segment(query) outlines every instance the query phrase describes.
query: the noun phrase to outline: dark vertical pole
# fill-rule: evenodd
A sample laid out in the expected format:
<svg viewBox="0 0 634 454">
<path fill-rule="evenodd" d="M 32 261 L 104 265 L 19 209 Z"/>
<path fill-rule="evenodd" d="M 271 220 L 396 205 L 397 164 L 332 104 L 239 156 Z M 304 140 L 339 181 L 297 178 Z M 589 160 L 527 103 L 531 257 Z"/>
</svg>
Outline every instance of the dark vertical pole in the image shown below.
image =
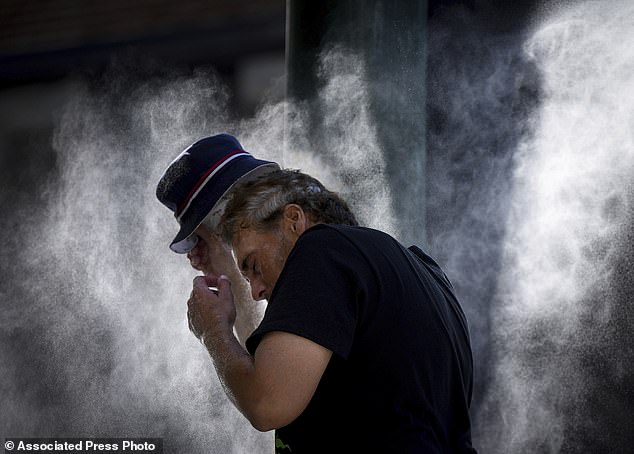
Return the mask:
<svg viewBox="0 0 634 454">
<path fill-rule="evenodd" d="M 427 0 L 411 0 L 403 2 L 384 0 L 345 0 L 333 1 L 287 0 L 287 93 L 290 99 L 307 103 L 312 117 L 309 134 L 314 144 L 318 144 L 321 132 L 319 107 L 313 101 L 320 87 L 316 74 L 320 51 L 326 44 L 336 44 L 348 48 L 363 57 L 366 67 L 372 115 L 380 146 L 385 156 L 386 171 L 391 189 L 399 239 L 408 244 L 425 243 L 425 97 Z"/>
<path fill-rule="evenodd" d="M 320 140 L 324 133 L 321 123 L 321 108 L 317 99 L 320 81 L 317 75 L 320 55 L 329 26 L 330 14 L 334 8 L 337 0 L 287 0 L 286 23 L 286 69 L 287 79 L 286 96 L 289 101 L 300 104 L 307 108 L 308 120 L 308 130 L 300 131 L 295 131 L 287 126 L 286 131 L 286 140 L 291 143 L 295 142 L 293 138 L 294 134 L 298 133 L 309 140 L 314 150 L 322 150 Z"/>
<path fill-rule="evenodd" d="M 287 0 L 286 47 L 287 95 L 290 99 L 301 100 L 308 100 L 316 95 L 318 82 L 316 75 L 316 70 L 321 49 L 328 26 L 329 13 L 334 9 L 334 2 L 327 0 L 320 1 L 300 0 Z"/>
</svg>

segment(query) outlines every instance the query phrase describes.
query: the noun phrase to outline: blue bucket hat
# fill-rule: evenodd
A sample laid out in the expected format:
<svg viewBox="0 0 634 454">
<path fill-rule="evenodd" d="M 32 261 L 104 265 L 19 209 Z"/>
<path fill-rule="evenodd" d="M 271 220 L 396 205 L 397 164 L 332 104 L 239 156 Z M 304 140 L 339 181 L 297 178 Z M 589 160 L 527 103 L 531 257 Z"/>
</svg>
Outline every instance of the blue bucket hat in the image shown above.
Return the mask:
<svg viewBox="0 0 634 454">
<path fill-rule="evenodd" d="M 198 140 L 182 152 L 166 169 L 158 182 L 156 193 L 157 199 L 173 212 L 180 226 L 180 230 L 169 246 L 176 253 L 187 253 L 197 244 L 198 238 L 194 232 L 208 215 L 217 226 L 228 201 L 230 190 L 236 183 L 254 179 L 262 175 L 280 168 L 277 163 L 257 159 L 244 150 L 236 138 L 228 134 L 220 134 Z"/>
</svg>

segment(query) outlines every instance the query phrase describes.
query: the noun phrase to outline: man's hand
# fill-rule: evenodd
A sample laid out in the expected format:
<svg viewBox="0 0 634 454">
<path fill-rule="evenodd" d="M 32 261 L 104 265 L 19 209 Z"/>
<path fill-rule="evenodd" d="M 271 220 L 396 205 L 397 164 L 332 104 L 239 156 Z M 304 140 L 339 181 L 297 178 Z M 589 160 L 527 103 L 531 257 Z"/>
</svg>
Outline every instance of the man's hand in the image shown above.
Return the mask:
<svg viewBox="0 0 634 454">
<path fill-rule="evenodd" d="M 262 320 L 265 306 L 260 302 L 256 302 L 252 299 L 250 285 L 242 275 L 239 269 L 229 246 L 227 245 L 205 225 L 200 225 L 195 232 L 199 237 L 198 245 L 187 254 L 193 268 L 202 272 L 214 282 L 215 276 L 227 276 L 231 284 L 231 292 L 233 296 L 234 310 L 238 314 L 234 316 L 235 322 L 235 332 L 242 346 L 245 345 L 246 340 Z M 207 287 L 214 284 L 205 285 L 204 294 L 206 294 Z"/>
<path fill-rule="evenodd" d="M 187 255 L 192 267 L 206 275 L 210 275 L 219 276 L 223 274 L 230 274 L 236 266 L 230 249 L 220 238 L 204 225 L 200 225 L 196 230 L 199 239 L 197 244 Z"/>
<path fill-rule="evenodd" d="M 193 279 L 193 288 L 188 303 L 188 317 L 189 327 L 193 334 L 204 343 L 211 336 L 219 331 L 232 330 L 236 317 L 236 312 L 231 289 L 231 284 L 229 280 L 226 276 L 215 277 L 216 276 L 199 276 Z M 218 288 L 217 292 L 208 287 L 213 286 Z"/>
</svg>

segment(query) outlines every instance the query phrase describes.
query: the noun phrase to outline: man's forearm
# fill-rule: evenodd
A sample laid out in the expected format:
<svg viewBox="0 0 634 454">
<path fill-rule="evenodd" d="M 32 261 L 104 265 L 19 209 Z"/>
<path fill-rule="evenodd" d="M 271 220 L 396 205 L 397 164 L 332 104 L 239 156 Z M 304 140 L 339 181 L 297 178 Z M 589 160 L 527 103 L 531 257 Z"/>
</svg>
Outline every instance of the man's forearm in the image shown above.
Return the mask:
<svg viewBox="0 0 634 454">
<path fill-rule="evenodd" d="M 246 340 L 259 324 L 262 319 L 266 303 L 262 301 L 254 301 L 251 295 L 251 290 L 247 281 L 236 268 L 232 273 L 227 274 L 232 284 L 232 288 L 237 315 L 234 327 L 237 338 L 240 344 L 244 347 Z"/>
<path fill-rule="evenodd" d="M 255 398 L 250 395 L 254 389 L 253 382 L 255 378 L 255 367 L 254 358 L 244 349 L 235 336 L 231 327 L 225 326 L 202 335 L 201 340 L 209 353 L 219 379 L 225 392 L 234 405 L 250 420 L 248 405 Z"/>
</svg>

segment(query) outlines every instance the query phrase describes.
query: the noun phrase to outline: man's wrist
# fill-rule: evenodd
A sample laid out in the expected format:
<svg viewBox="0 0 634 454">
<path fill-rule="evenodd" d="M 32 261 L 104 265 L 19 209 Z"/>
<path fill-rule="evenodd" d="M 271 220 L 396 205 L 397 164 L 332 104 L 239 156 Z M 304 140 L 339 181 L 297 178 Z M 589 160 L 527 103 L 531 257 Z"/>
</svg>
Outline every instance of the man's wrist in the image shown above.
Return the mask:
<svg viewBox="0 0 634 454">
<path fill-rule="evenodd" d="M 214 326 L 209 328 L 205 330 L 201 333 L 200 339 L 204 346 L 209 350 L 220 342 L 226 341 L 235 336 L 233 334 L 233 324 L 226 321 L 217 321 Z"/>
</svg>

